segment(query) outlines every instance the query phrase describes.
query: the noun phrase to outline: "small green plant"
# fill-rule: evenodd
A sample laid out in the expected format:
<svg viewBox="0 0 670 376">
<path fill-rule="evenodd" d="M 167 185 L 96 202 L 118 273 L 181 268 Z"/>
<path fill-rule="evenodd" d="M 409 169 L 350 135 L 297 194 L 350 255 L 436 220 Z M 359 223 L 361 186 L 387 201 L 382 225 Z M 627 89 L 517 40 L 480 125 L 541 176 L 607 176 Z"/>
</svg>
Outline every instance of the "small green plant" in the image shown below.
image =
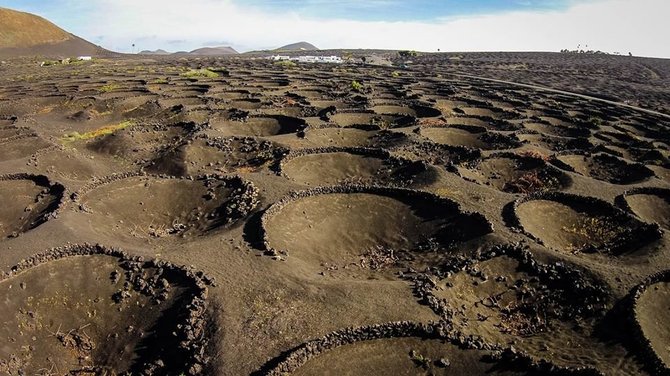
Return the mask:
<svg viewBox="0 0 670 376">
<path fill-rule="evenodd" d="M 360 91 L 363 89 L 363 85 L 359 82 L 355 80 L 354 79 L 351 83 L 351 86 L 352 90 L 356 91 Z"/>
<path fill-rule="evenodd" d="M 421 354 L 417 351 L 416 350 L 412 350 L 409 355 L 410 355 L 410 358 L 417 366 L 427 370 L 430 366 L 431 362 L 431 359 Z"/>
<path fill-rule="evenodd" d="M 603 125 L 603 121 L 601 118 L 595 117 L 590 117 L 588 120 L 588 122 L 595 126 L 601 126 Z"/>
<path fill-rule="evenodd" d="M 393 71 L 391 74 L 391 76 L 395 78 L 400 77 L 400 72 L 396 71 Z"/>
<path fill-rule="evenodd" d="M 155 80 L 151 83 L 156 84 L 167 84 L 168 82 L 169 81 L 165 78 L 159 78 Z"/>
<path fill-rule="evenodd" d="M 98 91 L 102 93 L 106 93 L 114 91 L 120 89 L 121 87 L 120 85 L 112 83 L 113 84 L 108 84 L 103 86 L 98 89 Z"/>
<path fill-rule="evenodd" d="M 213 71 L 208 68 L 205 68 L 201 69 L 191 69 L 181 74 L 182 77 L 191 78 L 215 78 L 219 77 L 219 74 Z"/>
</svg>

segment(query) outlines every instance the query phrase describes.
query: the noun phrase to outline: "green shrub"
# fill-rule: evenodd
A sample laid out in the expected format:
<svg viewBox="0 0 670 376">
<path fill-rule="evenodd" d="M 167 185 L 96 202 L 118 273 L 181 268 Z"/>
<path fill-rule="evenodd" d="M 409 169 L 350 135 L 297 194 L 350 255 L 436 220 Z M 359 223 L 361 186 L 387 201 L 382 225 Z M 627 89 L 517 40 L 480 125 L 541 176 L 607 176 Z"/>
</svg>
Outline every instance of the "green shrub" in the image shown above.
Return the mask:
<svg viewBox="0 0 670 376">
<path fill-rule="evenodd" d="M 297 64 L 295 62 L 288 60 L 284 60 L 282 61 L 278 61 L 273 64 L 276 66 L 278 66 L 286 68 L 292 68 L 297 67 Z"/>
<path fill-rule="evenodd" d="M 398 53 L 401 57 L 406 58 L 410 57 L 414 57 L 418 56 L 418 53 L 416 51 L 402 50 L 404 51 L 399 51 Z"/>
<path fill-rule="evenodd" d="M 363 89 L 363 85 L 359 82 L 355 80 L 354 79 L 351 83 L 351 86 L 352 90 L 356 91 L 360 91 Z"/>
<path fill-rule="evenodd" d="M 182 77 L 191 78 L 215 78 L 219 77 L 219 74 L 213 71 L 208 68 L 205 68 L 201 69 L 191 69 L 181 74 Z"/>
</svg>

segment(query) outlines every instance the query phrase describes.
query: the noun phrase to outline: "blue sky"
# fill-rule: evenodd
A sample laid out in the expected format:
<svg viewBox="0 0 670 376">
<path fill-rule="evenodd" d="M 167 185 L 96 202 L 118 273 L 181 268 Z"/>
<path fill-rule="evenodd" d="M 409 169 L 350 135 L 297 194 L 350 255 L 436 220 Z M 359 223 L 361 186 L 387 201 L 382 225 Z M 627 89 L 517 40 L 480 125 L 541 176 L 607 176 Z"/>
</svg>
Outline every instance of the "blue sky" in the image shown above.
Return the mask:
<svg viewBox="0 0 670 376">
<path fill-rule="evenodd" d="M 666 18 L 670 11 L 670 0 L 187 0 L 0 0 L 0 6 L 32 12 L 42 16 L 73 33 L 111 50 L 131 52 L 133 43 L 139 49 L 190 50 L 204 46 L 229 45 L 240 51 L 274 48 L 298 41 L 307 41 L 323 49 L 342 48 L 414 49 L 424 51 L 557 51 L 586 45 L 597 50 L 644 56 L 670 57 L 670 45 L 664 39 L 670 32 Z"/>
<path fill-rule="evenodd" d="M 550 10 L 565 9 L 572 3 L 590 1 L 588 0 L 442 0 L 219 0 L 219 2 L 232 2 L 238 5 L 273 12 L 296 12 L 306 17 L 319 18 L 336 18 L 366 21 L 426 21 L 466 15 L 489 14 L 522 10 Z M 33 12 L 48 16 L 66 27 L 76 27 L 73 21 L 96 9 L 97 0 L 83 1 L 61 0 L 0 0 L 0 6 Z"/>
<path fill-rule="evenodd" d="M 308 16 L 318 18 L 339 18 L 366 21 L 428 21 L 465 15 L 488 14 L 519 10 L 552 10 L 566 8 L 570 2 L 566 0 L 408 0 L 245 0 L 238 3 L 258 8 L 273 11 L 293 11 Z"/>
</svg>

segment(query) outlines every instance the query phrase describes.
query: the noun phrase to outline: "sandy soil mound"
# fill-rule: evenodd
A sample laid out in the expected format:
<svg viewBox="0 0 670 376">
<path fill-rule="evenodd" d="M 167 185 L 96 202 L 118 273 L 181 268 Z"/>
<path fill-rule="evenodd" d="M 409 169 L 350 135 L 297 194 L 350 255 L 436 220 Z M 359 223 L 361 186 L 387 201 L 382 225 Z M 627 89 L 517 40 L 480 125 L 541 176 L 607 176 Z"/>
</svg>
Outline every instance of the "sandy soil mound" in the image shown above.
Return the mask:
<svg viewBox="0 0 670 376">
<path fill-rule="evenodd" d="M 311 360 L 290 375 L 355 375 L 368 374 L 419 375 L 423 374 L 440 375 L 471 375 L 476 376 L 493 375 L 521 375 L 526 373 L 502 369 L 488 357 L 490 353 L 485 351 L 459 349 L 458 346 L 435 339 L 431 340 L 414 337 L 402 338 L 379 339 L 359 342 L 338 347 Z"/>
<path fill-rule="evenodd" d="M 29 129 L 7 124 L 9 125 L 0 126 L 0 161 L 6 161 L 25 158 L 30 156 L 39 151 L 52 145 L 46 141 Z"/>
<path fill-rule="evenodd" d="M 102 180 L 95 189 L 78 194 L 78 200 L 93 230 L 105 233 L 111 232 L 143 238 L 179 237 L 191 237 L 205 234 L 220 227 L 229 225 L 246 216 L 254 209 L 257 203 L 257 190 L 253 185 L 237 177 L 231 178 L 216 177 L 191 179 L 165 178 L 150 176 L 115 176 Z"/>
<path fill-rule="evenodd" d="M 329 121 L 341 127 L 361 127 L 367 129 L 383 129 L 413 125 L 416 119 L 412 116 L 402 115 L 381 115 L 373 113 L 361 112 L 353 112 L 349 113 L 343 112 L 339 112 L 329 117 Z"/>
<path fill-rule="evenodd" d="M 261 99 L 255 98 L 247 98 L 245 99 L 236 99 L 231 101 L 231 106 L 238 109 L 243 110 L 253 110 L 261 108 L 263 105 Z"/>
<path fill-rule="evenodd" d="M 370 181 L 380 174 L 384 164 L 384 155 L 372 156 L 376 153 L 371 153 L 368 156 L 363 153 L 350 153 L 343 151 L 338 151 L 334 152 L 322 152 L 308 153 L 282 161 L 281 172 L 290 179 L 299 183 L 307 185 L 330 185 L 344 182 L 352 180 Z"/>
<path fill-rule="evenodd" d="M 192 136 L 199 128 L 195 123 L 181 123 L 173 125 L 145 125 L 132 123 L 119 125 L 120 129 L 108 134 L 88 140 L 76 140 L 70 142 L 75 145 L 83 142 L 87 149 L 98 154 L 122 159 L 135 164 L 144 165 L 168 149 Z"/>
<path fill-rule="evenodd" d="M 194 341 L 195 335 L 203 335 L 202 309 L 206 292 L 203 282 L 172 265 L 126 259 L 116 252 L 96 247 L 74 246 L 69 248 L 49 252 L 32 261 L 37 263 L 1 282 L 3 305 L 0 309 L 4 322 L 0 334 L 4 344 L 0 349 L 0 371 L 9 374 L 112 374 L 131 373 L 172 374 L 176 372 L 188 372 L 191 367 L 203 367 L 195 359 L 201 355 L 203 343 L 199 340 Z"/>
<path fill-rule="evenodd" d="M 634 250 L 659 238 L 661 233 L 657 226 L 645 224 L 606 202 L 593 198 L 552 192 L 538 195 L 532 195 L 514 202 L 505 208 L 508 215 L 508 224 L 521 228 L 530 236 L 540 241 L 549 248 L 565 252 L 577 253 L 584 252 L 590 253 L 594 252 L 615 255 Z"/>
<path fill-rule="evenodd" d="M 372 137 L 374 137 L 376 132 L 353 128 L 319 128 L 317 129 L 308 129 L 305 133 L 305 141 L 314 147 L 372 147 L 374 143 Z"/>
<path fill-rule="evenodd" d="M 325 148 L 321 149 L 306 149 L 291 153 L 284 158 L 279 166 L 282 174 L 293 181 L 303 184 L 315 186 L 348 183 L 368 184 L 373 183 L 400 185 L 407 186 L 415 184 L 425 184 L 434 180 L 436 171 L 424 163 L 407 161 L 392 157 L 386 152 L 376 149 L 352 148 Z"/>
<path fill-rule="evenodd" d="M 564 263 L 542 264 L 534 260 L 529 252 L 519 248 L 503 246 L 488 250 L 473 259 L 457 257 L 434 269 L 435 275 L 424 275 L 415 281 L 415 290 L 417 295 L 464 335 L 483 339 L 486 343 L 512 344 L 518 351 L 528 354 L 531 358 L 552 360 L 556 365 L 573 369 L 596 367 L 606 374 L 617 372 L 639 372 L 640 366 L 633 361 L 620 361 L 627 353 L 622 344 L 614 344 L 595 335 L 596 329 L 609 306 L 609 291 L 606 286 L 586 272 Z"/>
<path fill-rule="evenodd" d="M 594 286 L 593 282 L 587 281 L 577 289 L 583 289 L 577 300 L 572 294 L 577 292 L 571 284 L 570 276 L 584 278 L 580 274 L 561 268 L 551 271 L 557 280 L 552 281 L 546 276 L 542 276 L 517 254 L 499 256 L 488 259 L 467 262 L 463 270 L 437 284 L 432 293 L 437 301 L 450 302 L 459 306 L 449 306 L 457 316 L 456 322 L 460 325 L 469 320 L 480 321 L 478 327 L 473 330 L 498 342 L 501 335 L 521 336 L 525 337 L 540 334 L 552 328 L 552 320 L 570 320 L 582 315 L 594 314 L 595 310 L 590 312 L 586 306 L 605 296 L 604 288 Z M 598 305 L 602 308 L 603 301 Z M 542 287 L 549 284 L 553 286 Z"/>
<path fill-rule="evenodd" d="M 16 174 L 0 176 L 0 191 L 3 197 L 9 198 L 0 208 L 0 238 L 13 237 L 36 227 L 43 223 L 53 216 L 61 203 L 64 195 L 64 187 L 59 184 L 52 183 L 44 176 L 37 176 L 25 174 Z"/>
<path fill-rule="evenodd" d="M 253 172 L 274 163 L 288 151 L 269 141 L 250 137 L 210 137 L 202 136 L 168 151 L 152 162 L 148 169 L 155 173 L 165 173 L 177 176 L 193 176 L 211 173 L 230 173 Z"/>
<path fill-rule="evenodd" d="M 226 136 L 259 136 L 264 137 L 285 134 L 296 133 L 302 131 L 307 127 L 306 122 L 302 119 L 293 117 L 278 115 L 263 117 L 251 117 L 243 121 L 231 120 L 214 120 L 209 122 L 212 129 Z"/>
<path fill-rule="evenodd" d="M 637 164 L 632 164 L 613 156 L 606 154 L 597 154 L 595 155 L 562 155 L 553 160 L 554 164 L 560 168 L 599 180 L 609 182 L 613 184 L 634 184 L 648 179 L 654 175 L 653 171 L 643 165 Z"/>
<path fill-rule="evenodd" d="M 413 105 L 409 106 L 393 105 L 378 105 L 370 108 L 374 113 L 385 115 L 396 115 L 407 116 L 417 118 L 424 118 L 437 117 L 442 115 L 441 111 L 432 107 L 423 105 Z"/>
<path fill-rule="evenodd" d="M 532 153 L 519 155 L 510 153 L 502 153 L 493 155 L 482 160 L 477 160 L 463 164 L 458 170 L 460 175 L 465 178 L 483 185 L 491 186 L 501 191 L 506 192 L 524 194 L 553 190 L 560 190 L 570 186 L 571 180 L 568 175 L 548 164 L 542 156 Z"/>
<path fill-rule="evenodd" d="M 630 134 L 629 132 L 611 131 L 601 131 L 595 133 L 594 137 L 598 139 L 606 142 L 607 144 L 625 148 L 629 148 L 633 147 L 638 148 L 653 148 L 653 143 L 650 141 L 641 139 L 639 136 Z"/>
<path fill-rule="evenodd" d="M 229 90 L 218 92 L 208 92 L 207 95 L 208 98 L 216 99 L 229 100 L 243 99 L 248 98 L 251 94 L 249 90 L 239 89 L 235 90 Z"/>
<path fill-rule="evenodd" d="M 425 193 L 400 189 L 369 188 L 357 186 L 342 186 L 330 188 L 319 188 L 290 196 L 276 203 L 263 214 L 262 222 L 266 249 L 286 250 L 293 256 L 316 265 L 335 262 L 357 261 L 361 255 L 381 247 L 400 252 L 414 252 L 430 248 L 434 245 L 446 246 L 487 234 L 492 231 L 490 225 L 482 215 L 463 213 L 454 202 Z"/>
<path fill-rule="evenodd" d="M 441 144 L 453 146 L 462 146 L 487 150 L 499 150 L 512 149 L 520 146 L 520 143 L 516 136 L 511 136 L 498 133 L 488 132 L 485 128 L 466 126 L 452 126 L 450 127 L 429 127 L 421 128 L 420 134 L 432 141 Z"/>
<path fill-rule="evenodd" d="M 617 205 L 631 212 L 646 222 L 655 223 L 666 229 L 670 229 L 670 190 L 658 188 L 636 188 L 616 198 Z"/>
<path fill-rule="evenodd" d="M 636 315 L 645 336 L 651 343 L 652 348 L 664 365 L 666 371 L 670 370 L 670 352 L 667 350 L 670 345 L 670 330 L 666 324 L 670 317 L 670 285 L 670 281 L 662 281 L 648 287 L 638 300 L 636 306 Z"/>
<path fill-rule="evenodd" d="M 561 125 L 553 125 L 548 122 L 535 122 L 533 123 L 528 123 L 524 124 L 524 127 L 529 130 L 535 131 L 539 133 L 553 136 L 564 137 L 589 137 L 591 133 L 589 129 L 585 128 L 570 127 Z"/>
<path fill-rule="evenodd" d="M 477 339 L 453 333 L 445 323 L 425 324 L 404 321 L 338 330 L 318 339 L 312 340 L 271 361 L 261 370 L 253 375 L 311 375 L 316 374 L 335 375 L 383 374 L 416 375 L 563 375 L 595 374 L 592 369 L 581 366 L 580 370 L 557 366 L 544 360 L 540 361 L 533 360 L 530 356 L 515 349 L 484 345 Z"/>
<path fill-rule="evenodd" d="M 500 120 L 516 118 L 519 115 L 509 110 L 502 110 L 502 109 L 490 106 L 488 103 L 484 102 L 485 103 L 476 103 L 480 107 L 469 107 L 465 106 L 461 107 L 457 107 L 451 111 L 455 111 L 455 112 L 462 115 L 475 117 L 481 119 L 487 119 Z"/>
<path fill-rule="evenodd" d="M 520 139 L 527 142 L 531 145 L 555 152 L 561 152 L 577 150 L 578 151 L 591 150 L 594 146 L 588 138 L 559 137 L 540 134 L 524 134 L 519 136 Z"/>
<path fill-rule="evenodd" d="M 639 285 L 635 287 L 629 296 L 631 300 L 630 317 L 633 330 L 633 339 L 635 344 L 639 348 L 640 354 L 647 362 L 648 368 L 653 374 L 664 375 L 670 373 L 670 353 L 669 349 L 670 337 L 670 330 L 666 324 L 670 317 L 670 271 L 666 270 L 653 275 Z"/>
</svg>

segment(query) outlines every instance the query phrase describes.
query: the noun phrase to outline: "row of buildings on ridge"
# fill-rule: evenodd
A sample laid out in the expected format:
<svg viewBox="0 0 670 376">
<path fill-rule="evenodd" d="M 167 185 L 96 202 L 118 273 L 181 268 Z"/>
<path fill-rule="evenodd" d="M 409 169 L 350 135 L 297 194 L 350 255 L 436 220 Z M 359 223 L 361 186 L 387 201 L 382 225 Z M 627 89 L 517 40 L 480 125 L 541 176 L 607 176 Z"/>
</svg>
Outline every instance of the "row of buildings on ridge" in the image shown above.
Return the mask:
<svg viewBox="0 0 670 376">
<path fill-rule="evenodd" d="M 300 63 L 324 63 L 339 64 L 343 63 L 343 59 L 338 56 L 299 56 L 293 57 L 286 55 L 274 55 L 267 58 L 274 61 L 292 61 Z"/>
</svg>

